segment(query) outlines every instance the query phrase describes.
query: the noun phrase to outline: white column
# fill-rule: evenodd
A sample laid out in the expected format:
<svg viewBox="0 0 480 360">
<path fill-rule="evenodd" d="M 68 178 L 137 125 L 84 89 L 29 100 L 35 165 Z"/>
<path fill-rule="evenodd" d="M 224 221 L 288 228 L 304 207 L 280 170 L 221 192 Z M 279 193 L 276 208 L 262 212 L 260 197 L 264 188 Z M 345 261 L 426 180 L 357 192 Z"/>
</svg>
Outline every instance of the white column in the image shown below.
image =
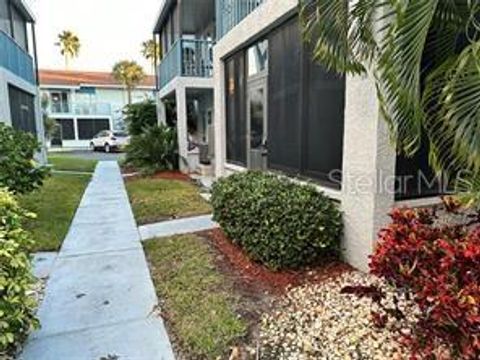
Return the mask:
<svg viewBox="0 0 480 360">
<path fill-rule="evenodd" d="M 179 150 L 180 160 L 180 170 L 183 172 L 188 172 L 188 160 L 187 119 L 187 110 L 186 91 L 185 87 L 179 85 L 176 89 L 175 95 L 176 97 L 177 123 L 177 129 Z"/>
<path fill-rule="evenodd" d="M 9 100 L 8 85 L 7 80 L 4 74 L 4 72 L 0 67 L 0 122 L 6 123 L 7 125 L 11 125 L 11 117 Z"/>
<path fill-rule="evenodd" d="M 41 106 L 40 92 L 37 88 L 37 90 L 34 101 L 34 105 L 35 109 L 34 110 L 36 121 L 37 136 L 38 140 L 41 144 L 41 149 L 38 155 L 38 161 L 43 164 L 47 164 L 47 143 L 45 137 L 45 131 L 43 117 L 43 112 Z"/>
<path fill-rule="evenodd" d="M 158 124 L 166 124 L 166 110 L 165 105 L 162 99 L 157 95 L 157 118 Z"/>
<path fill-rule="evenodd" d="M 388 221 L 388 214 L 394 203 L 395 148 L 390 142 L 387 126 L 381 115 L 374 82 L 372 78 L 366 77 L 347 77 L 346 88 L 345 123 L 343 163 L 342 196 L 342 209 L 344 216 L 344 238 L 342 246 L 345 250 L 344 255 L 348 263 L 362 270 L 368 270 L 368 257 L 373 251 L 378 232 Z"/>
<path fill-rule="evenodd" d="M 80 140 L 79 139 L 78 121 L 78 120 L 76 116 L 74 116 L 73 119 L 74 135 L 76 141 Z"/>
<path fill-rule="evenodd" d="M 225 175 L 226 149 L 226 108 L 225 99 L 226 95 L 225 82 L 225 64 L 220 57 L 214 46 L 214 64 L 213 66 L 214 70 L 213 74 L 214 88 L 214 115 L 213 113 L 214 135 L 215 139 L 214 144 L 214 164 L 215 176 L 220 177 Z"/>
</svg>

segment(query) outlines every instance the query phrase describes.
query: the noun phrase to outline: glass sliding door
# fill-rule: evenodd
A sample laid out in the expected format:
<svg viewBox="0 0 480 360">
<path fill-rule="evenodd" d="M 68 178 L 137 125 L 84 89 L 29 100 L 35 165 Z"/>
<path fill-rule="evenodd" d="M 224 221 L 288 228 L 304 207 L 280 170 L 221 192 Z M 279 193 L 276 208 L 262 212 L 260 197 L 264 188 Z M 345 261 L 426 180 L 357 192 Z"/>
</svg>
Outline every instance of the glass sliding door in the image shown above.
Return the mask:
<svg viewBox="0 0 480 360">
<path fill-rule="evenodd" d="M 260 170 L 267 170 L 267 157 L 268 153 L 267 146 L 267 84 L 266 79 L 260 79 L 249 83 L 248 87 L 247 112 L 248 156 L 247 161 L 249 169 Z"/>
</svg>

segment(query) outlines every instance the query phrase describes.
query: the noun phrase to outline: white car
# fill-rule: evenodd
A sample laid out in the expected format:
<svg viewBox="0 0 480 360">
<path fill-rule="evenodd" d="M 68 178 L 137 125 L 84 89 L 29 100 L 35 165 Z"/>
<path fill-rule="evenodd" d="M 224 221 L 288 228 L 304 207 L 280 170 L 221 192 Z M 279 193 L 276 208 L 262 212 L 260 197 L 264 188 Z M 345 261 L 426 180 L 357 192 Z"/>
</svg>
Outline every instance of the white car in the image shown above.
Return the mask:
<svg viewBox="0 0 480 360">
<path fill-rule="evenodd" d="M 90 143 L 90 148 L 92 151 L 96 151 L 100 149 L 108 153 L 115 151 L 124 150 L 125 146 L 129 144 L 130 138 L 125 132 L 119 131 L 104 130 L 94 136 Z"/>
</svg>

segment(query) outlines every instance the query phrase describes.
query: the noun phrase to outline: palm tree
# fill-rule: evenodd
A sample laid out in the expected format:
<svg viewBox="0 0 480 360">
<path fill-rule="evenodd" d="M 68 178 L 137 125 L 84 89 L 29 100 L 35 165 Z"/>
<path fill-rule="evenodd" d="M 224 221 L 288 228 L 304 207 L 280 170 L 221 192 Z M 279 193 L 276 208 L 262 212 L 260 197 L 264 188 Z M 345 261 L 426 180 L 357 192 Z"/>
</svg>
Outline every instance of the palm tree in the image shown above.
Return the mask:
<svg viewBox="0 0 480 360">
<path fill-rule="evenodd" d="M 64 30 L 62 33 L 58 34 L 58 41 L 55 45 L 60 47 L 60 51 L 62 56 L 64 56 L 65 60 L 65 67 L 68 71 L 69 68 L 70 60 L 76 57 L 78 57 L 81 45 L 80 41 L 77 35 L 75 35 L 72 31 Z"/>
<path fill-rule="evenodd" d="M 145 74 L 143 68 L 134 61 L 124 60 L 115 64 L 112 71 L 112 76 L 118 81 L 122 83 L 125 87 L 127 91 L 128 99 L 128 104 L 131 105 L 132 101 L 132 92 L 141 81 L 145 78 Z"/>
<path fill-rule="evenodd" d="M 374 77 L 382 113 L 389 126 L 391 137 L 400 152 L 408 156 L 413 155 L 421 145 L 422 135 L 426 134 L 430 152 L 430 162 L 438 172 L 450 173 L 466 168 L 474 178 L 480 176 L 480 27 L 479 23 L 480 5 L 478 1 L 464 0 L 360 0 L 353 2 L 346 0 L 302 0 L 301 13 L 303 36 L 312 45 L 314 58 L 330 70 L 343 74 L 359 75 L 369 73 Z"/>
<path fill-rule="evenodd" d="M 160 46 L 152 39 L 149 40 L 145 41 L 142 44 L 142 48 L 141 52 L 145 59 L 146 59 L 151 62 L 152 68 L 154 73 L 155 61 L 155 59 L 159 59 L 161 53 Z"/>
</svg>

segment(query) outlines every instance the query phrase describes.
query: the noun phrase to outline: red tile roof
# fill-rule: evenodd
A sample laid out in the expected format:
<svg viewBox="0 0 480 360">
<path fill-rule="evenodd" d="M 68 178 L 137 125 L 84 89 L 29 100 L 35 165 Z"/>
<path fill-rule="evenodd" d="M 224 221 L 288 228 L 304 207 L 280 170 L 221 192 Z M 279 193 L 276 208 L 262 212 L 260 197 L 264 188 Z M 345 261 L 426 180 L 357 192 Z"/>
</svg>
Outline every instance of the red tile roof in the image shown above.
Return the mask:
<svg viewBox="0 0 480 360">
<path fill-rule="evenodd" d="M 92 85 L 111 86 L 113 87 L 122 86 L 122 84 L 115 80 L 110 73 L 106 72 L 75 71 L 57 70 L 40 70 L 39 73 L 41 85 L 54 85 L 69 86 Z M 139 86 L 150 87 L 155 87 L 155 77 L 150 75 L 149 74 Z"/>
</svg>

